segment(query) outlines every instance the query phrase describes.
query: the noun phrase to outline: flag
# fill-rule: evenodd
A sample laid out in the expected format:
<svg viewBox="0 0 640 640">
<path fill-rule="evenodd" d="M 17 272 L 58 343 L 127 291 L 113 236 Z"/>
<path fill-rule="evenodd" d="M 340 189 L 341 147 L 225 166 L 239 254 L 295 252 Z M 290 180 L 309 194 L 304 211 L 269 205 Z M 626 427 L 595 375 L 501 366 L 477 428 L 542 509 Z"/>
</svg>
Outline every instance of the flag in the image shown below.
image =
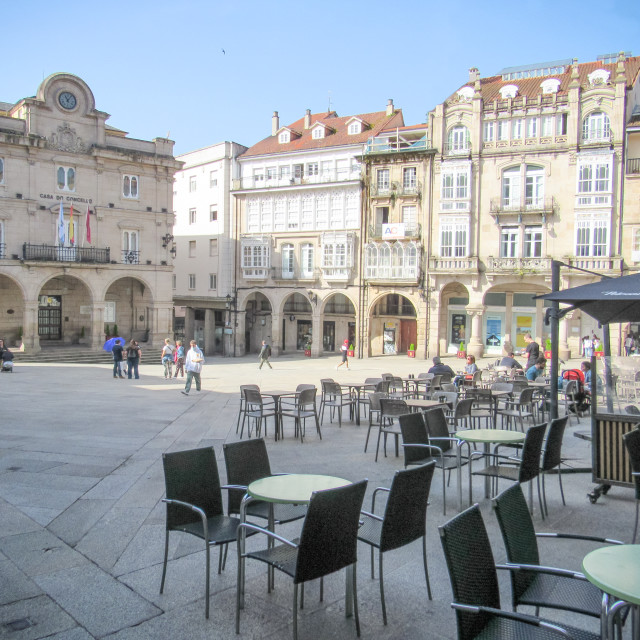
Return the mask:
<svg viewBox="0 0 640 640">
<path fill-rule="evenodd" d="M 73 205 L 71 205 L 70 212 L 69 233 L 69 244 L 74 245 L 75 243 L 74 223 L 73 222 Z"/>
<path fill-rule="evenodd" d="M 63 204 L 61 201 L 59 210 L 58 229 L 58 240 L 60 245 L 63 245 L 65 241 L 65 228 L 64 221 Z"/>
<path fill-rule="evenodd" d="M 91 244 L 91 237 L 90 218 L 90 214 L 89 207 L 87 204 L 86 221 L 86 239 L 89 244 Z"/>
</svg>

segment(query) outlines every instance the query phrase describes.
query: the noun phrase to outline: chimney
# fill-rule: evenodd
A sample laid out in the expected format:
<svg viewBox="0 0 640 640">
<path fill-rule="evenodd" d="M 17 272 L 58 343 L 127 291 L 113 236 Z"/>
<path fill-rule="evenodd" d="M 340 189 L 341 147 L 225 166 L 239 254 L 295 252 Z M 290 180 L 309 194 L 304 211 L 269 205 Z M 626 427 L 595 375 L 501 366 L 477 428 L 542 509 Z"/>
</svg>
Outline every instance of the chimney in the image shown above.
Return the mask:
<svg viewBox="0 0 640 640">
<path fill-rule="evenodd" d="M 393 100 L 389 99 L 387 103 L 386 110 L 386 115 L 388 116 L 392 115 L 394 111 L 394 107 Z"/>
<path fill-rule="evenodd" d="M 304 120 L 304 128 L 305 130 L 310 128 L 311 120 L 311 113 L 310 109 L 307 109 L 305 113 Z"/>
<path fill-rule="evenodd" d="M 479 68 L 473 67 L 469 69 L 469 82 L 474 82 L 475 84 L 475 81 L 480 80 L 480 73 L 478 69 Z"/>
<path fill-rule="evenodd" d="M 272 136 L 275 136 L 280 127 L 279 124 L 279 119 L 278 112 L 274 110 L 272 118 Z"/>
</svg>

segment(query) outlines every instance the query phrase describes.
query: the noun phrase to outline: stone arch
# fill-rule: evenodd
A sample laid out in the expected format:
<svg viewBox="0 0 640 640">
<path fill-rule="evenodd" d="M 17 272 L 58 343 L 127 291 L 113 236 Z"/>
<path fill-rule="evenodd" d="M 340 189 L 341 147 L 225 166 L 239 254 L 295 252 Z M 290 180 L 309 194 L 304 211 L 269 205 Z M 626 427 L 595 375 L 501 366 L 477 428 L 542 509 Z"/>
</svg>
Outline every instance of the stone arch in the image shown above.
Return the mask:
<svg viewBox="0 0 640 640">
<path fill-rule="evenodd" d="M 368 308 L 369 340 L 369 355 L 391 355 L 408 351 L 411 345 L 419 345 L 417 324 L 418 316 L 418 310 L 416 304 L 406 292 L 388 291 L 378 293 L 373 297 Z"/>
<path fill-rule="evenodd" d="M 113 332 L 113 325 L 117 324 L 118 334 L 127 339 L 133 338 L 139 341 L 147 341 L 153 326 L 152 318 L 154 305 L 153 290 L 143 278 L 128 275 L 114 278 L 104 287 L 104 322 Z"/>
<path fill-rule="evenodd" d="M 323 352 L 332 353 L 337 351 L 345 339 L 356 348 L 358 332 L 357 328 L 358 304 L 352 298 L 349 291 L 330 291 L 320 304 L 320 308 L 322 323 L 322 333 L 321 344 Z"/>
<path fill-rule="evenodd" d="M 245 297 L 244 297 L 239 308 L 245 315 L 244 330 L 245 334 L 244 338 L 245 349 L 247 353 L 258 353 L 263 339 L 273 345 L 274 337 L 275 333 L 273 324 L 274 318 L 274 303 L 265 292 L 253 290 Z"/>
<path fill-rule="evenodd" d="M 0 338 L 4 339 L 7 347 L 19 346 L 22 335 L 25 325 L 25 305 L 27 297 L 22 283 L 17 280 L 10 275 L 5 273 L 0 273 Z"/>
<path fill-rule="evenodd" d="M 305 351 L 307 346 L 321 337 L 313 337 L 313 308 L 308 296 L 304 293 L 295 291 L 288 294 L 281 300 L 280 313 L 282 320 L 281 347 L 284 352 Z"/>
</svg>

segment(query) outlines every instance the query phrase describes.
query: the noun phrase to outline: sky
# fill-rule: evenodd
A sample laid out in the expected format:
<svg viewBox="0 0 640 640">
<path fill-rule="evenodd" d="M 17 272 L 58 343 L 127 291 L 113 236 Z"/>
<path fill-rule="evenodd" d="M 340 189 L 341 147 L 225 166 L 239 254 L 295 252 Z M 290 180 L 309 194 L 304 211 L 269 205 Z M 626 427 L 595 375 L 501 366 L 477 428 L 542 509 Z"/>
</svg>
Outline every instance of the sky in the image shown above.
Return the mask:
<svg viewBox="0 0 640 640">
<path fill-rule="evenodd" d="M 640 56 L 640 2 L 611 0 L 549 0 L 510 2 L 460 0 L 456 2 L 352 0 L 314 2 L 292 1 L 144 0 L 94 3 L 66 0 L 63 4 L 40 0 L 19 3 L 0 0 L 1 42 L 5 61 L 0 79 L 0 101 L 13 103 L 35 94 L 42 79 L 55 72 L 69 72 L 81 77 L 93 91 L 97 109 L 111 114 L 108 124 L 127 131 L 132 138 L 170 137 L 177 155 L 226 140 L 250 146 L 271 134 L 271 115 L 278 110 L 282 126 L 301 118 L 308 107 L 313 114 L 330 108 L 342 116 L 384 110 L 390 97 L 403 112 L 406 125 L 425 122 L 426 114 L 468 80 L 468 68 L 478 67 L 483 77 L 493 75 L 505 67 L 571 58 L 586 62 L 602 54 L 624 50 Z"/>
</svg>

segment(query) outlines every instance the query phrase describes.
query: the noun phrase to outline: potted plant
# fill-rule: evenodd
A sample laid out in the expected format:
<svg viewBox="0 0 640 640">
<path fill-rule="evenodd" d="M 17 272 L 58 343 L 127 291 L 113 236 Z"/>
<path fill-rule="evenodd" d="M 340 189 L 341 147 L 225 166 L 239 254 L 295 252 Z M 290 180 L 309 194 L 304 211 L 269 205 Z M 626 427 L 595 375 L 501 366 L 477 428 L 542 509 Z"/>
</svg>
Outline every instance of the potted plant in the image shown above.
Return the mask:
<svg viewBox="0 0 640 640">
<path fill-rule="evenodd" d="M 105 324 L 105 342 L 107 339 L 108 341 L 111 336 L 110 328 L 108 324 Z"/>
<path fill-rule="evenodd" d="M 311 345 L 312 343 L 310 337 L 306 342 L 304 350 L 304 355 L 307 357 L 311 357 Z"/>
<path fill-rule="evenodd" d="M 411 343 L 407 352 L 408 357 L 413 358 L 415 358 L 415 344 Z"/>
<path fill-rule="evenodd" d="M 347 356 L 351 358 L 355 357 L 354 349 L 354 345 L 352 344 L 350 344 L 347 352 Z"/>
<path fill-rule="evenodd" d="M 466 359 L 466 352 L 465 343 L 461 341 L 458 352 L 457 353 L 457 357 L 462 359 Z"/>
<path fill-rule="evenodd" d="M 552 356 L 551 349 L 551 340 L 546 338 L 545 342 L 545 346 L 544 355 L 545 359 L 550 360 Z"/>
<path fill-rule="evenodd" d="M 112 329 L 112 334 L 114 337 L 118 337 L 119 336 L 117 323 L 116 325 L 115 322 Z"/>
</svg>

